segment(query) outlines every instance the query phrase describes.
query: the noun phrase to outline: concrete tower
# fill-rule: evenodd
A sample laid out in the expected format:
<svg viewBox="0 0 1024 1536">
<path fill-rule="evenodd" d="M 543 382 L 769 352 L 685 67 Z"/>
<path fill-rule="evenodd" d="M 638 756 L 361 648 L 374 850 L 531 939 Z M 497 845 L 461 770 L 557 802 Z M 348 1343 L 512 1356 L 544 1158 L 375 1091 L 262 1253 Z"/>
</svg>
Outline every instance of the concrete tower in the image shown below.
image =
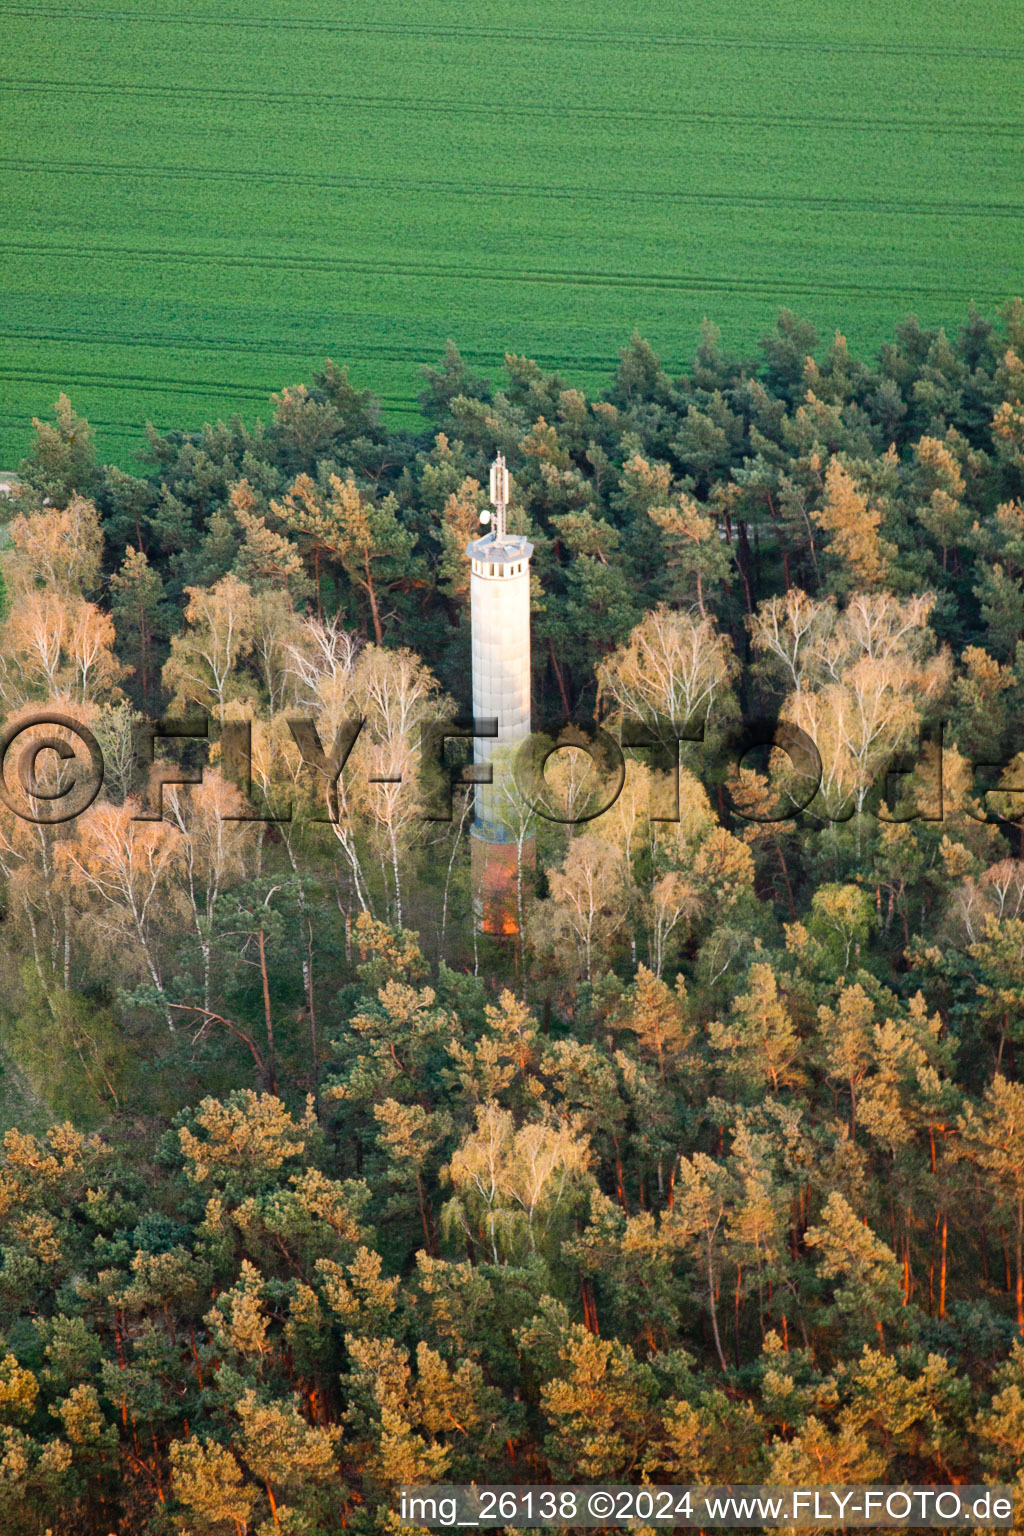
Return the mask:
<svg viewBox="0 0 1024 1536">
<path fill-rule="evenodd" d="M 495 747 L 518 743 L 531 733 L 530 559 L 534 547 L 525 537 L 508 533 L 505 525 L 511 480 L 501 453 L 491 468 L 490 493 L 494 511 L 481 513 L 481 523 L 491 523 L 490 530 L 468 544 L 466 552 L 471 559 L 472 691 L 474 717 L 498 719 L 498 738 L 477 740 L 473 751 L 476 763 L 490 763 Z M 497 769 L 494 784 L 476 786 L 472 840 L 474 901 L 478 924 L 484 932 L 514 934 L 518 928 L 516 897 L 517 857 L 514 836 L 502 815 L 503 789 Z"/>
</svg>

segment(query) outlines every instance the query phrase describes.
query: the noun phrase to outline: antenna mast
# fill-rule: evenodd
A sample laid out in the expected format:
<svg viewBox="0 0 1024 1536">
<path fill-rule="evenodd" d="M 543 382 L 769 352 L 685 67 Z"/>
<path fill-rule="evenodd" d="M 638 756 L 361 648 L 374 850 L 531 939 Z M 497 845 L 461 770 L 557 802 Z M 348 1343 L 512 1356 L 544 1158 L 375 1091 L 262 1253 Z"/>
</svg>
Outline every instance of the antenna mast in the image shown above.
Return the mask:
<svg viewBox="0 0 1024 1536">
<path fill-rule="evenodd" d="M 506 513 L 509 497 L 509 476 L 504 456 L 499 452 L 490 470 L 490 499 L 495 509 L 493 535 L 495 542 L 504 542 Z"/>
</svg>

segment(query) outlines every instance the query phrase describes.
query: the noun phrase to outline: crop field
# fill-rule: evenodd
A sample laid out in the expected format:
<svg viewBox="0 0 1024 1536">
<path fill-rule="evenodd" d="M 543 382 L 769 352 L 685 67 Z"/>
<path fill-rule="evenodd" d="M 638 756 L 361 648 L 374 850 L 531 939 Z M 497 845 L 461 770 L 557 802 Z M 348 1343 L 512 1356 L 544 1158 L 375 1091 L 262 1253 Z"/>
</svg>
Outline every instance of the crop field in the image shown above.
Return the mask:
<svg viewBox="0 0 1024 1536">
<path fill-rule="evenodd" d="M 305 378 L 329 356 L 350 364 L 354 382 L 380 391 L 394 419 L 414 422 L 419 363 L 436 361 L 450 335 L 477 369 L 496 371 L 505 350 L 525 352 L 585 386 L 603 381 L 635 327 L 676 367 L 691 356 L 703 315 L 717 321 L 728 344 L 750 348 L 784 304 L 862 349 L 874 349 L 908 312 L 955 329 L 972 298 L 986 312 L 1022 289 L 1023 38 L 1018 0 L 965 8 L 961 0 L 517 0 L 102 0 L 1 2 L 0 468 L 16 462 L 29 443 L 31 415 L 46 413 L 62 387 L 96 426 L 101 457 L 129 465 L 145 424 L 191 426 L 234 413 L 267 419 L 271 391 Z"/>
</svg>

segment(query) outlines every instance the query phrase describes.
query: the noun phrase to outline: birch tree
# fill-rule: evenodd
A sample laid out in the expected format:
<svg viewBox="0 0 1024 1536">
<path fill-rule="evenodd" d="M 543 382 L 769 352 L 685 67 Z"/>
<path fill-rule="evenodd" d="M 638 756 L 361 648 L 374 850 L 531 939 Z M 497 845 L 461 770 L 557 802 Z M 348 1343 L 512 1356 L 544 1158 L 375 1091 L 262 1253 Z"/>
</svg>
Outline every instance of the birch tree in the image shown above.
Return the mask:
<svg viewBox="0 0 1024 1536">
<path fill-rule="evenodd" d="M 191 704 L 214 709 L 222 721 L 227 699 L 242 686 L 235 670 L 252 651 L 256 630 L 256 611 L 251 588 L 230 572 L 209 588 L 195 586 L 186 588 L 188 599 L 185 610 L 186 630 L 172 638 L 170 656 L 163 669 L 163 684 L 173 696 L 175 709 L 184 710 Z"/>
<path fill-rule="evenodd" d="M 636 626 L 626 642 L 596 667 L 599 700 L 607 714 L 667 726 L 705 721 L 714 710 L 716 720 L 724 720 L 737 713 L 731 686 L 737 667 L 730 640 L 720 634 L 712 618 L 695 619 L 683 612 L 659 605 Z"/>
</svg>

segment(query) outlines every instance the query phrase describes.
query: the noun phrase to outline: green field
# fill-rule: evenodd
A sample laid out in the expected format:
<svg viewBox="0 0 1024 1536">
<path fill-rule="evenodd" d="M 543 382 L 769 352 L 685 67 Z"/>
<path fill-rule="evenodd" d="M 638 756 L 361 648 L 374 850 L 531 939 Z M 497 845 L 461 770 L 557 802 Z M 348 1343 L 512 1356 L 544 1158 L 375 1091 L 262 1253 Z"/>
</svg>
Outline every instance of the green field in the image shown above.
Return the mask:
<svg viewBox="0 0 1024 1536">
<path fill-rule="evenodd" d="M 0 273 L 0 467 L 24 453 L 30 415 L 47 411 L 61 387 L 96 424 L 102 457 L 126 462 L 145 422 L 189 427 L 232 412 L 267 417 L 270 391 L 305 378 L 329 355 L 383 395 L 391 412 L 414 411 L 418 363 L 436 360 L 450 334 L 479 369 L 496 368 L 505 349 L 524 351 L 584 384 L 606 377 L 617 350 L 638 326 L 674 366 L 692 354 L 702 315 L 718 321 L 729 344 L 750 346 L 785 304 L 860 348 L 874 348 L 906 313 L 956 327 L 972 297 L 986 312 L 1022 288 L 1023 38 L 1018 0 L 969 9 L 959 0 L 704 0 L 704 4 L 608 0 L 375 0 L 137 0 L 69 7 L 19 0 L 3 5 Z"/>
</svg>

